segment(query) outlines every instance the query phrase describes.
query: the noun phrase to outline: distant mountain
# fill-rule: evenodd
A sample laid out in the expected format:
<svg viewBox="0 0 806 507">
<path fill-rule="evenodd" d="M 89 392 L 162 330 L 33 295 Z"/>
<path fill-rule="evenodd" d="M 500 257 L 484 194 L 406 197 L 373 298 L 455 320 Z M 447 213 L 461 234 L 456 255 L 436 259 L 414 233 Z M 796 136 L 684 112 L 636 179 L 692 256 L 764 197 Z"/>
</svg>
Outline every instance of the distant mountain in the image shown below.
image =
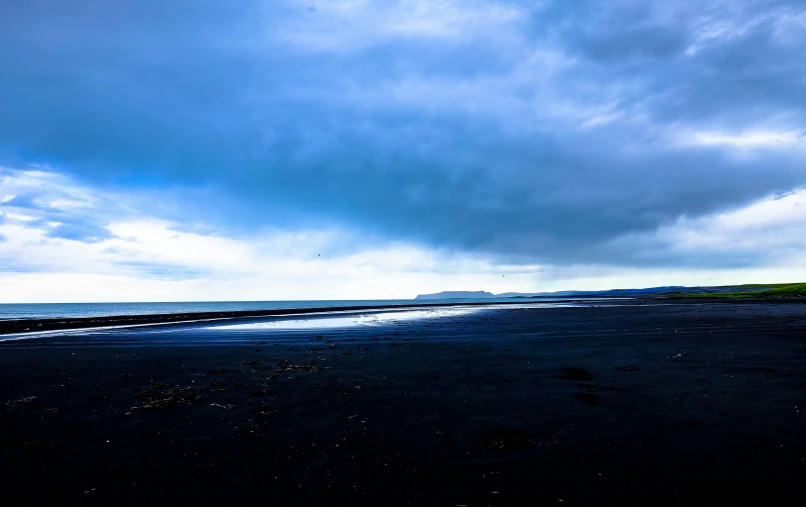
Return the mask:
<svg viewBox="0 0 806 507">
<path fill-rule="evenodd" d="M 698 292 L 704 290 L 701 288 L 692 288 L 680 286 L 664 286 L 662 287 L 642 288 L 620 289 L 615 289 L 595 291 L 563 291 L 554 293 L 540 294 L 543 296 L 557 297 L 559 296 L 564 297 L 571 296 L 575 297 L 594 296 L 647 296 L 671 293 L 685 292 L 691 290 L 691 292 Z"/>
<path fill-rule="evenodd" d="M 502 295 L 498 297 L 517 297 L 519 298 L 546 297 L 632 297 L 651 296 L 676 293 L 715 293 L 732 292 L 740 290 L 732 287 L 697 287 L 675 286 L 663 286 L 659 287 L 620 289 L 615 289 L 595 291 L 566 291 L 535 293 L 526 293 L 522 294 L 514 293 L 507 293 L 512 295 L 504 296 Z"/>
<path fill-rule="evenodd" d="M 609 297 L 617 296 L 628 297 L 653 296 L 667 294 L 678 294 L 695 293 L 702 294 L 709 293 L 716 294 L 738 292 L 745 290 L 738 286 L 725 286 L 697 287 L 675 286 L 664 286 L 660 287 L 623 289 L 616 289 L 597 291 L 566 291 L 551 293 L 546 293 L 538 295 L 516 296 L 515 297 Z"/>
<path fill-rule="evenodd" d="M 439 293 L 418 295 L 415 299 L 419 300 L 428 299 L 475 299 L 492 298 L 497 297 L 493 294 L 485 291 L 444 291 Z"/>
<path fill-rule="evenodd" d="M 506 298 L 509 297 L 523 297 L 544 296 L 549 296 L 556 293 L 541 292 L 531 293 L 506 292 L 496 295 L 496 297 Z"/>
<path fill-rule="evenodd" d="M 616 296 L 627 297 L 656 296 L 655 295 L 678 293 L 695 293 L 699 294 L 710 293 L 715 294 L 737 292 L 748 289 L 743 286 L 688 287 L 682 286 L 664 286 L 660 287 L 621 289 L 615 289 L 595 291 L 580 291 L 576 290 L 549 292 L 525 293 L 509 292 L 496 295 L 485 291 L 447 291 L 434 294 L 418 295 L 415 299 L 464 299 L 471 298 L 475 299 L 488 298 L 512 298 L 571 297 L 612 297 Z"/>
</svg>

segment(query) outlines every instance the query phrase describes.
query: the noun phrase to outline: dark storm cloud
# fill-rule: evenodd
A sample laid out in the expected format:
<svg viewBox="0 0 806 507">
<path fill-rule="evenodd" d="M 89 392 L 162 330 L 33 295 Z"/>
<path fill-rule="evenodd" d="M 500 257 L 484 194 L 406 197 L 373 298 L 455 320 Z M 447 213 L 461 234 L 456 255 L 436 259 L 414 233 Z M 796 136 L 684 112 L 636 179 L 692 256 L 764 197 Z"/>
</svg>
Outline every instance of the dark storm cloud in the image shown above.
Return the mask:
<svg viewBox="0 0 806 507">
<path fill-rule="evenodd" d="M 235 234 L 269 224 L 341 223 L 395 239 L 399 235 L 434 246 L 492 253 L 502 260 L 552 263 L 709 264 L 711 257 L 682 259 L 640 244 L 613 246 L 613 239 L 631 233 L 648 233 L 681 217 L 707 214 L 806 184 L 803 145 L 741 147 L 692 142 L 701 131 L 737 136 L 754 131 L 805 131 L 806 17 L 802 1 L 695 1 L 685 2 L 551 2 L 535 8 L 532 2 L 408 2 L 354 3 L 345 11 L 324 3 L 311 12 L 307 4 L 274 2 L 8 2 L 0 6 L 0 153 L 66 168 L 86 182 L 113 187 L 164 188 L 182 186 L 213 189 L 203 204 L 189 202 L 180 207 Z"/>
</svg>

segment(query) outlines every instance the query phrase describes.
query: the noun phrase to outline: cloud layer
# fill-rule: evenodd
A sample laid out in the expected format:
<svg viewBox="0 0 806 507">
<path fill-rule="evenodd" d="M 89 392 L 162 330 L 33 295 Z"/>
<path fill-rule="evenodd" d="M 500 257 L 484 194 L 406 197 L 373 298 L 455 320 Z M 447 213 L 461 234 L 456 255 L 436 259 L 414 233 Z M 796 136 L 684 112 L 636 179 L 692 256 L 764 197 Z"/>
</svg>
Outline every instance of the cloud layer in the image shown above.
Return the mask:
<svg viewBox="0 0 806 507">
<path fill-rule="evenodd" d="M 710 269 L 766 266 L 769 255 L 735 251 L 710 241 L 695 248 L 664 247 L 673 230 L 703 226 L 712 218 L 806 185 L 806 8 L 800 0 L 584 1 L 529 2 L 472 0 L 205 2 L 46 1 L 4 2 L 0 9 L 0 160 L 19 168 L 35 162 L 68 175 L 104 196 L 135 191 L 151 216 L 185 228 L 202 224 L 224 237 L 251 237 L 266 229 L 351 231 L 352 239 L 331 244 L 340 255 L 389 245 L 403 235 L 418 248 L 467 254 L 497 263 L 567 267 L 593 265 L 624 269 Z M 51 216 L 41 218 L 61 225 L 44 229 L 47 237 L 101 243 L 116 234 L 91 212 L 79 223 Z M 18 195 L 15 210 L 31 204 L 29 196 Z"/>
<path fill-rule="evenodd" d="M 111 194 L 81 185 L 61 174 L 40 170 L 12 170 L 0 167 L 0 287 L 0 302 L 89 301 L 191 300 L 413 298 L 418 292 L 437 292 L 447 285 L 467 288 L 477 286 L 491 287 L 501 292 L 531 285 L 540 266 L 492 264 L 489 259 L 420 247 L 400 239 L 380 246 L 348 229 L 265 229 L 250 236 L 235 238 L 189 224 L 173 222 L 145 214 L 136 205 L 151 202 L 134 193 Z M 365 243 L 363 247 L 344 248 L 343 242 Z M 78 234 L 62 234 L 67 229 Z"/>
<path fill-rule="evenodd" d="M 269 228 L 237 238 L 197 224 L 171 221 L 144 213 L 138 206 L 153 207 L 151 199 L 133 191 L 114 194 L 80 184 L 61 174 L 45 170 L 14 170 L 0 167 L 0 284 L 0 302 L 89 301 L 326 299 L 407 298 L 448 288 L 459 290 L 487 289 L 496 293 L 577 288 L 592 289 L 671 284 L 720 284 L 761 281 L 770 282 L 806 278 L 806 230 L 801 226 L 806 220 L 806 190 L 769 197 L 744 208 L 693 219 L 685 218 L 651 233 L 621 236 L 607 246 L 614 251 L 640 246 L 641 255 L 691 260 L 689 264 L 666 268 L 563 263 L 551 264 L 503 264 L 498 256 L 423 247 L 401 235 L 393 241 L 379 241 L 357 230 L 338 228 L 306 229 Z M 715 264 L 722 259 L 720 270 L 701 268 L 702 264 Z"/>
</svg>

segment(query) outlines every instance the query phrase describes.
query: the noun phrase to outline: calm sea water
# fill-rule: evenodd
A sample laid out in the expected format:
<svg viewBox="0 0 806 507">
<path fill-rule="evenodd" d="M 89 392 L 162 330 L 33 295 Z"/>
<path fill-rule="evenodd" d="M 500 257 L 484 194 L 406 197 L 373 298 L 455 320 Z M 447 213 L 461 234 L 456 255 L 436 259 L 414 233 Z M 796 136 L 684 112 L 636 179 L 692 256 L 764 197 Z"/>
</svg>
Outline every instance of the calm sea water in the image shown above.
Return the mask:
<svg viewBox="0 0 806 507">
<path fill-rule="evenodd" d="M 271 301 L 223 302 L 175 302 L 153 303 L 54 303 L 32 304 L 0 304 L 0 320 L 111 316 L 116 315 L 132 315 L 198 312 L 236 311 L 319 308 L 396 305 L 405 306 L 416 304 L 445 304 L 471 302 L 495 302 L 518 301 L 517 299 L 507 298 L 497 299 L 484 299 L 407 300 L 333 300 L 311 301 Z M 540 301 L 551 301 L 555 298 L 541 298 Z M 520 301 L 529 302 L 528 298 Z"/>
</svg>

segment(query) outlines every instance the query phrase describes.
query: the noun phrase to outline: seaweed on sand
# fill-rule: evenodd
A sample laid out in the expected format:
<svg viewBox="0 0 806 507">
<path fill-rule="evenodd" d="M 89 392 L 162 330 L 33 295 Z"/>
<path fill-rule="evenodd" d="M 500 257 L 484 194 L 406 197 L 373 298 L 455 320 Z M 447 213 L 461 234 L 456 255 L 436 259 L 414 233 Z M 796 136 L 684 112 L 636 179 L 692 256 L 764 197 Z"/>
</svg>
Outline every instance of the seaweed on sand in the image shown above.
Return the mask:
<svg viewBox="0 0 806 507">
<path fill-rule="evenodd" d="M 298 371 L 313 372 L 318 372 L 323 371 L 327 369 L 327 367 L 319 366 L 312 363 L 307 363 L 293 364 L 286 360 L 282 359 L 278 363 L 276 369 L 282 372 Z"/>
<path fill-rule="evenodd" d="M 482 439 L 483 444 L 490 450 L 499 451 L 509 451 L 527 448 L 535 445 L 535 443 L 523 429 L 515 426 L 506 426 L 493 429 L 487 432 Z"/>
<path fill-rule="evenodd" d="M 201 395 L 189 388 L 183 388 L 178 386 L 170 387 L 163 383 L 155 382 L 150 387 L 132 390 L 132 396 L 143 400 L 141 404 L 133 407 L 136 410 L 148 410 L 162 408 L 175 405 L 184 404 L 188 404 L 200 398 Z"/>
<path fill-rule="evenodd" d="M 17 407 L 24 404 L 29 404 L 39 399 L 39 397 L 35 396 L 28 396 L 15 400 L 9 401 L 5 404 L 13 407 Z"/>
</svg>

